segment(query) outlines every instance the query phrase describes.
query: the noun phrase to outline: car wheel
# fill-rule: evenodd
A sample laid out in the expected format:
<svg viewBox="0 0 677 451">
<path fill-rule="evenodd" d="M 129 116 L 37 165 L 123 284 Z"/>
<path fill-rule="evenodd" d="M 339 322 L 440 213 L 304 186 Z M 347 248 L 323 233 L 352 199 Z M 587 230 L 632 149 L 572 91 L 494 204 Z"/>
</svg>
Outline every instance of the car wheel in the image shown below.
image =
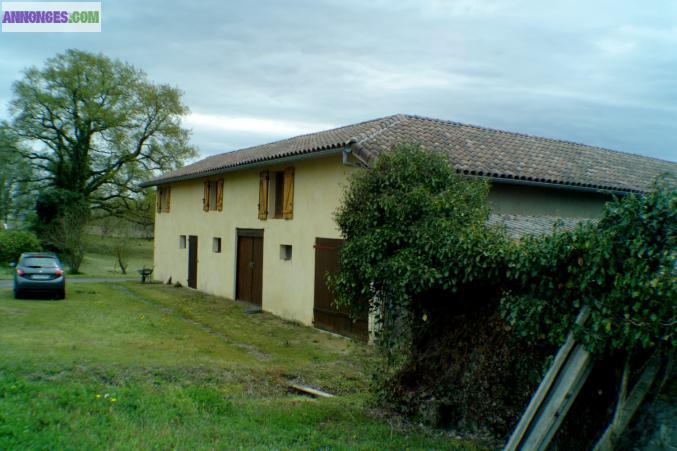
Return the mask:
<svg viewBox="0 0 677 451">
<path fill-rule="evenodd" d="M 61 300 L 65 299 L 65 291 L 62 291 L 58 293 L 56 297 L 57 300 Z"/>
<path fill-rule="evenodd" d="M 14 290 L 14 298 L 17 299 L 21 299 L 23 298 L 23 294 L 22 292 L 18 290 Z"/>
</svg>

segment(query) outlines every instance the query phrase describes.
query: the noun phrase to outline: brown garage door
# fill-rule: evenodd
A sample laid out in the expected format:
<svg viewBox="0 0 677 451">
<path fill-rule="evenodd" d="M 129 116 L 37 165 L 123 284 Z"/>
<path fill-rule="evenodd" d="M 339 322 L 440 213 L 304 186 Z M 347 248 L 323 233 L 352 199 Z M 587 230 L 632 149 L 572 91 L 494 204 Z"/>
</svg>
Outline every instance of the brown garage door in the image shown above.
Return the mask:
<svg viewBox="0 0 677 451">
<path fill-rule="evenodd" d="M 367 308 L 357 321 L 353 321 L 345 308 L 337 309 L 334 303 L 334 296 L 326 284 L 326 273 L 335 274 L 339 269 L 339 251 L 343 241 L 338 239 L 316 238 L 315 249 L 314 321 L 315 327 L 362 340 L 366 340 L 368 336 Z"/>
</svg>

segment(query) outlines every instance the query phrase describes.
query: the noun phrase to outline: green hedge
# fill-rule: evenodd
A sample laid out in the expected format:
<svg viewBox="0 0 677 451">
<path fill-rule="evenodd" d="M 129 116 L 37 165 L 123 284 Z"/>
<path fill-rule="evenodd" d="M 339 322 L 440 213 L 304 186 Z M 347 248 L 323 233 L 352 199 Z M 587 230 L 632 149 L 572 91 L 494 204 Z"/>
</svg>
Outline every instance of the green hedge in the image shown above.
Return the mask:
<svg viewBox="0 0 677 451">
<path fill-rule="evenodd" d="M 652 191 L 643 195 L 630 195 L 607 204 L 602 216 L 596 224 L 582 224 L 574 230 L 526 240 L 509 259 L 507 272 L 511 290 L 504 292 L 501 306 L 505 318 L 521 337 L 534 344 L 546 341 L 556 345 L 562 343 L 573 325 L 575 317 L 583 306 L 589 306 L 591 314 L 584 327 L 576 327 L 577 337 L 592 352 L 600 356 L 622 352 L 664 350 L 677 350 L 677 283 L 677 191 L 669 178 L 660 178 Z"/>
<path fill-rule="evenodd" d="M 25 231 L 11 230 L 8 231 L 4 230 L 0 232 L 0 262 L 4 263 L 15 262 L 22 252 L 28 252 L 41 250 L 40 242 L 36 235 L 30 232 Z"/>
</svg>

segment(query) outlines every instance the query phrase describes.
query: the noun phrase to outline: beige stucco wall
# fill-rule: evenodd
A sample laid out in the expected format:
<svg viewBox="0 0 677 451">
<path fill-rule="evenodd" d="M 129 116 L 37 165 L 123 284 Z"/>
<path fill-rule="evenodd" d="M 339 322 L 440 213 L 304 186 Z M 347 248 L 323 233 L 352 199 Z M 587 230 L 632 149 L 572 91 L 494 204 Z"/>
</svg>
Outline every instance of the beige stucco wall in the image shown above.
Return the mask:
<svg viewBox="0 0 677 451">
<path fill-rule="evenodd" d="M 290 164 L 224 174 L 224 198 L 223 211 L 202 211 L 203 179 L 172 185 L 170 213 L 156 214 L 154 253 L 156 279 L 166 282 L 172 276 L 172 281 L 187 285 L 188 249 L 179 249 L 179 235 L 198 235 L 198 267 L 197 286 L 200 291 L 235 298 L 237 228 L 264 229 L 262 308 L 272 313 L 308 324 L 312 324 L 314 281 L 314 242 L 316 237 L 339 238 L 339 233 L 333 219 L 333 213 L 337 206 L 348 174 L 356 169 L 342 165 L 340 154 L 328 157 L 301 161 Z M 294 215 L 292 220 L 276 219 L 258 220 L 258 207 L 259 173 L 261 169 L 280 170 L 291 165 L 295 166 Z M 281 244 L 292 245 L 292 259 L 287 261 L 280 259 Z M 222 237 L 222 253 L 212 251 L 212 237 Z M 272 212 L 274 207 L 272 201 L 268 208 Z"/>
<path fill-rule="evenodd" d="M 198 235 L 198 265 L 197 288 L 202 291 L 231 298 L 235 298 L 237 228 L 264 229 L 262 308 L 285 318 L 312 325 L 314 294 L 314 242 L 316 237 L 341 238 L 332 217 L 350 172 L 358 169 L 342 165 L 340 154 L 332 156 L 295 162 L 294 216 L 292 220 L 276 219 L 258 220 L 258 208 L 259 170 L 281 170 L 293 164 L 278 165 L 224 174 L 224 211 L 203 212 L 202 208 L 203 182 L 208 179 L 185 182 L 172 185 L 170 213 L 156 214 L 154 251 L 156 279 L 165 282 L 170 278 L 187 286 L 188 249 L 179 249 L 179 235 Z M 538 215 L 556 215 L 568 217 L 594 217 L 598 215 L 606 198 L 601 196 L 563 191 L 501 185 L 494 185 L 489 193 L 493 211 L 504 213 Z M 280 244 L 290 244 L 294 248 L 291 261 L 280 260 Z M 222 238 L 222 253 L 212 251 L 212 237 Z M 271 201 L 269 209 L 272 213 L 274 208 Z"/>
<path fill-rule="evenodd" d="M 593 218 L 600 215 L 605 202 L 609 200 L 611 196 L 589 192 L 578 192 L 569 190 L 502 184 L 494 183 L 491 188 L 489 195 L 489 201 L 493 212 L 500 213 L 536 216 L 543 215 L 570 218 Z"/>
</svg>

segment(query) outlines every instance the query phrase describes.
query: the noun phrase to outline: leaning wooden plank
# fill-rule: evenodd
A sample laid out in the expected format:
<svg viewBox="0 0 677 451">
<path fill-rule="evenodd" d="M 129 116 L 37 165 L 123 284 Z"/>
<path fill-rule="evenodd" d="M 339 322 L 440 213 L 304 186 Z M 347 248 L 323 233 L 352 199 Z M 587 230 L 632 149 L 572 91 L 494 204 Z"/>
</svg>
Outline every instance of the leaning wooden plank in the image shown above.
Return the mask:
<svg viewBox="0 0 677 451">
<path fill-rule="evenodd" d="M 519 446 L 527 430 L 532 423 L 536 414 L 550 390 L 559 373 L 561 368 L 568 357 L 575 343 L 573 337 L 569 336 L 564 344 L 559 350 L 551 366 L 547 372 L 523 415 L 505 447 L 504 450 L 509 451 L 514 451 L 520 448 Z"/>
<path fill-rule="evenodd" d="M 570 333 L 562 347 L 559 350 L 551 366 L 547 372 L 519 422 L 504 449 L 507 451 L 513 451 L 519 449 L 525 433 L 533 422 L 536 415 L 543 402 L 547 396 L 553 383 L 559 374 L 562 367 L 569 356 L 575 344 L 573 333 Z M 590 312 L 589 307 L 585 306 L 580 311 L 575 323 L 581 325 L 587 320 Z"/>
<path fill-rule="evenodd" d="M 533 433 L 529 435 L 529 440 L 524 442 L 523 449 L 532 449 L 545 450 L 554 436 L 589 375 L 593 365 L 592 355 L 580 344 L 575 347 L 551 390 L 551 396 L 546 403 L 533 428 Z"/>
<path fill-rule="evenodd" d="M 662 360 L 659 352 L 654 352 L 645 365 L 641 375 L 630 393 L 626 395 L 628 379 L 630 378 L 631 367 L 628 359 L 624 368 L 622 386 L 614 416 L 604 433 L 595 446 L 593 451 L 612 451 L 617 440 L 626 428 L 652 386 L 661 368 Z"/>
<path fill-rule="evenodd" d="M 289 383 L 289 387 L 300 392 L 311 395 L 315 397 L 320 397 L 331 398 L 336 396 L 326 392 L 307 386 L 297 384 L 293 383 Z"/>
</svg>

